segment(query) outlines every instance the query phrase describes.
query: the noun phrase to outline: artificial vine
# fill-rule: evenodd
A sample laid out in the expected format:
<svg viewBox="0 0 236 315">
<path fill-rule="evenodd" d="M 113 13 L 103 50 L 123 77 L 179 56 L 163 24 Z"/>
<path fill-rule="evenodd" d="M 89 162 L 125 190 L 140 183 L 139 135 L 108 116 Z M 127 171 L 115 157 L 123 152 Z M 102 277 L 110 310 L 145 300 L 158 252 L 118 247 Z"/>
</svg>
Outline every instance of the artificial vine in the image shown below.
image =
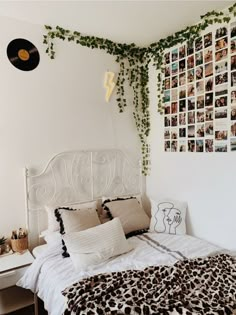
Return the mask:
<svg viewBox="0 0 236 315">
<path fill-rule="evenodd" d="M 231 20 L 232 16 L 236 16 L 236 3 L 228 8 L 228 12 L 220 12 L 212 11 L 202 16 L 199 23 L 185 28 L 185 29 L 158 41 L 145 48 L 138 47 L 134 43 L 130 44 L 116 43 L 110 40 L 92 36 L 86 36 L 76 31 L 71 31 L 58 26 L 55 28 L 45 25 L 47 33 L 44 37 L 44 42 L 47 46 L 46 52 L 53 60 L 55 57 L 54 40 L 57 39 L 72 41 L 79 45 L 94 49 L 99 49 L 103 50 L 109 54 L 116 56 L 116 62 L 120 64 L 120 69 L 116 83 L 117 87 L 117 104 L 120 112 L 123 112 L 128 104 L 126 98 L 126 87 L 128 82 L 133 91 L 133 115 L 138 133 L 141 142 L 142 160 L 142 171 L 143 175 L 148 175 L 150 168 L 150 146 L 148 142 L 150 131 L 149 89 L 148 87 L 149 77 L 149 65 L 152 61 L 157 71 L 157 110 L 161 115 L 163 112 L 163 92 L 164 52 L 174 46 L 186 42 L 192 44 L 195 39 L 199 37 L 201 32 L 214 23 L 227 23 Z"/>
</svg>

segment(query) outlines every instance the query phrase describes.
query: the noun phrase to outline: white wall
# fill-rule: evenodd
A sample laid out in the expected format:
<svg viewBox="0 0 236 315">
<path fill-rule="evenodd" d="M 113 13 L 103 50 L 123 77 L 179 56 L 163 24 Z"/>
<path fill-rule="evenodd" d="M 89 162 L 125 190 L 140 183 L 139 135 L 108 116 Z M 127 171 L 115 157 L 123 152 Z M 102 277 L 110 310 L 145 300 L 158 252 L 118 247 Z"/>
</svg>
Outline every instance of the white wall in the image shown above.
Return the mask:
<svg viewBox="0 0 236 315">
<path fill-rule="evenodd" d="M 235 177 L 235 152 L 223 153 L 178 153 L 164 152 L 163 116 L 157 114 L 156 99 L 156 76 L 154 70 L 150 68 L 151 110 L 151 134 L 150 138 L 151 146 L 151 155 L 152 169 L 151 174 L 147 179 L 146 187 L 148 196 L 156 200 L 167 197 L 188 202 L 187 226 L 189 234 L 205 239 L 220 246 L 230 249 L 236 249 L 236 222 L 235 189 L 234 183 Z"/>
<path fill-rule="evenodd" d="M 91 50 L 72 43 L 56 42 L 57 57 L 53 62 L 45 53 L 45 45 L 42 44 L 43 26 L 28 23 L 2 17 L 0 21 L 0 27 L 3 31 L 0 40 L 1 53 L 0 62 L 0 84 L 1 88 L 0 99 L 0 204 L 0 235 L 9 235 L 11 230 L 25 225 L 25 219 L 23 167 L 44 167 L 48 159 L 53 155 L 61 151 L 85 149 L 120 148 L 135 156 L 139 150 L 139 142 L 137 137 L 131 109 L 122 114 L 118 113 L 114 94 L 109 104 L 105 103 L 105 91 L 103 87 L 104 72 L 108 70 L 117 71 L 118 67 L 114 58 L 98 50 Z M 32 42 L 38 49 L 40 53 L 40 64 L 35 70 L 27 72 L 16 69 L 9 61 L 6 55 L 6 49 L 9 42 L 16 38 L 25 38 Z"/>
</svg>

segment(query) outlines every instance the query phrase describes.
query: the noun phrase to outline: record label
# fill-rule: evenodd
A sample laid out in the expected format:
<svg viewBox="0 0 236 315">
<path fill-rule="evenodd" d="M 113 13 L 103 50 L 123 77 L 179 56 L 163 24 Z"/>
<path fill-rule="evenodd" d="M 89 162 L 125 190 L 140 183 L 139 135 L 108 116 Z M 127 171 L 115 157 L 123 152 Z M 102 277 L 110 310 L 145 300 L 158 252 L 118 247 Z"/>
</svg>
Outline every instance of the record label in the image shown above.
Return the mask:
<svg viewBox="0 0 236 315">
<path fill-rule="evenodd" d="M 34 69 L 38 66 L 40 58 L 39 53 L 36 47 L 29 41 L 25 39 L 19 38 L 10 42 L 7 48 L 7 55 L 11 63 L 17 68 L 24 71 L 30 71 Z"/>
</svg>

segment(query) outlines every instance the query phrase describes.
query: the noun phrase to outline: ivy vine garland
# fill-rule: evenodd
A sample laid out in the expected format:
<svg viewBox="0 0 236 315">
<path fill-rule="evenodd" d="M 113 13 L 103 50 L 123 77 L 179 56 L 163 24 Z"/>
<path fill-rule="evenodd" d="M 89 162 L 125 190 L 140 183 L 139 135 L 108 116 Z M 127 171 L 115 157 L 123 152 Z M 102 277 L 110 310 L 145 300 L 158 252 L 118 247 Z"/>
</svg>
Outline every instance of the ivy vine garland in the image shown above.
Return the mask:
<svg viewBox="0 0 236 315">
<path fill-rule="evenodd" d="M 120 66 L 120 70 L 118 74 L 116 85 L 117 85 L 117 103 L 119 108 L 119 112 L 123 112 L 127 106 L 126 93 L 126 85 L 128 82 L 133 91 L 133 115 L 138 133 L 141 142 L 142 162 L 142 172 L 145 176 L 149 174 L 150 166 L 150 146 L 148 142 L 150 131 L 149 89 L 148 87 L 149 77 L 149 65 L 152 61 L 157 71 L 157 111 L 162 115 L 164 110 L 163 103 L 163 97 L 164 87 L 163 83 L 164 69 L 164 52 L 174 46 L 184 42 L 191 43 L 209 26 L 215 23 L 229 23 L 232 17 L 236 15 L 236 3 L 228 8 L 227 12 L 220 12 L 212 11 L 202 16 L 199 23 L 185 28 L 185 29 L 158 41 L 145 48 L 140 48 L 133 43 L 129 44 L 116 43 L 110 40 L 92 36 L 84 36 L 80 32 L 67 30 L 60 27 L 53 28 L 49 25 L 45 25 L 47 33 L 44 37 L 43 43 L 47 45 L 46 53 L 53 59 L 55 59 L 54 40 L 57 39 L 72 41 L 79 45 L 94 49 L 99 49 L 103 50 L 109 54 L 116 56 L 116 61 Z"/>
</svg>

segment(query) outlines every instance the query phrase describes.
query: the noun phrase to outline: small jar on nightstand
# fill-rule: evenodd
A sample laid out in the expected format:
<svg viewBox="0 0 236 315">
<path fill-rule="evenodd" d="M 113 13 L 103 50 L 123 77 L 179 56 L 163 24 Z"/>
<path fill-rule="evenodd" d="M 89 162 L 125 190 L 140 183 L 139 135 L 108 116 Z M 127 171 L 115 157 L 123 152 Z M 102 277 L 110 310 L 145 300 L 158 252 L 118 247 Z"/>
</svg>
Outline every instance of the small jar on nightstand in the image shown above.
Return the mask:
<svg viewBox="0 0 236 315">
<path fill-rule="evenodd" d="M 0 315 L 6 314 L 34 304 L 34 294 L 29 290 L 24 289 L 16 286 L 17 281 L 21 278 L 28 267 L 33 263 L 34 259 L 30 252 L 27 249 L 24 253 L 20 254 L 16 253 L 6 256 L 0 257 Z"/>
</svg>

